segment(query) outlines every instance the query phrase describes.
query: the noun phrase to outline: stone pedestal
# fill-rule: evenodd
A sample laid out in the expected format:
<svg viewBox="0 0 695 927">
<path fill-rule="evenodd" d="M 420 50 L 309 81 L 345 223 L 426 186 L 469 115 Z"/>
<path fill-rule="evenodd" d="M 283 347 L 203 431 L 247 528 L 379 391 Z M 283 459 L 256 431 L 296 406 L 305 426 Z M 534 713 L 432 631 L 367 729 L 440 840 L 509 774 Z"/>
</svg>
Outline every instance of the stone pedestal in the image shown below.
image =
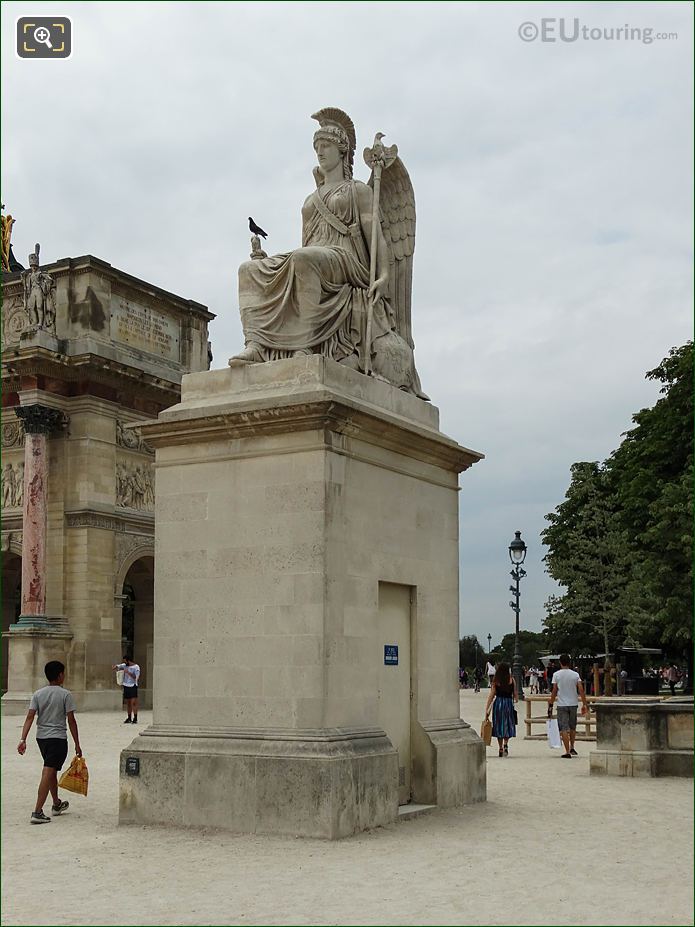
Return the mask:
<svg viewBox="0 0 695 927">
<path fill-rule="evenodd" d="M 184 377 L 181 402 L 141 430 L 157 454 L 153 723 L 121 755 L 120 823 L 157 823 L 227 827 L 233 830 L 337 838 L 396 819 L 399 800 L 451 806 L 485 799 L 485 748 L 477 735 L 458 715 L 458 474 L 481 457 L 439 433 L 437 409 L 419 399 L 316 355 Z M 388 642 L 400 640 L 400 694 L 392 695 L 399 655 Z M 401 637 L 386 627 L 401 620 Z"/>
<path fill-rule="evenodd" d="M 54 628 L 33 628 L 29 626 L 12 625 L 8 635 L 11 658 L 8 668 L 8 691 L 2 696 L 2 713 L 7 716 L 22 716 L 26 715 L 32 693 L 47 684 L 44 669 L 46 663 L 52 660 L 59 660 L 67 666 L 73 634 L 63 626 Z"/>
<path fill-rule="evenodd" d="M 590 753 L 590 774 L 624 776 L 628 777 L 693 776 L 693 697 L 680 699 L 618 698 L 596 700 L 595 705 L 597 720 L 597 749 Z"/>
</svg>

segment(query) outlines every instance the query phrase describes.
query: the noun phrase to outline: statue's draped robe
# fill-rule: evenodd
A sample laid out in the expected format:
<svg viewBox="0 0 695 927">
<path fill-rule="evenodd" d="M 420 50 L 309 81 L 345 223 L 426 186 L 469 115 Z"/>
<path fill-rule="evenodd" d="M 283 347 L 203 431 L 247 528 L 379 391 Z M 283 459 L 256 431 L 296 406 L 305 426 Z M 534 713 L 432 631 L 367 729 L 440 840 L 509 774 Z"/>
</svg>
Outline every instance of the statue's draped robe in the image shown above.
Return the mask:
<svg viewBox="0 0 695 927">
<path fill-rule="evenodd" d="M 368 249 L 360 228 L 355 181 L 347 181 L 323 193 L 318 190 L 306 202 L 302 210 L 303 228 L 303 247 L 291 252 L 244 263 L 239 270 L 239 294 L 241 318 L 247 344 L 253 342 L 260 347 L 264 360 L 273 360 L 291 356 L 296 350 L 308 350 L 340 361 L 353 355 L 357 358 L 363 350 L 369 281 Z M 376 338 L 393 328 L 390 307 L 380 299 L 375 307 L 372 338 Z M 320 197 L 324 210 L 317 205 L 315 197 Z M 363 368 L 363 357 L 358 365 Z M 330 213 L 335 221 L 325 215 Z"/>
</svg>

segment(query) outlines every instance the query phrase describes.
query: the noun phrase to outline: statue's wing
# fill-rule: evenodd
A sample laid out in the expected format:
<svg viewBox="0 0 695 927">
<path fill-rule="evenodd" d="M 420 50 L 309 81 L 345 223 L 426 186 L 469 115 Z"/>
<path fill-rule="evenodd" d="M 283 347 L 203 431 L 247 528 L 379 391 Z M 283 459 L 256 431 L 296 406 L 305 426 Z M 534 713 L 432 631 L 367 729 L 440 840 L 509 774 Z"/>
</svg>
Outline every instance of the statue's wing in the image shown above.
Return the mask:
<svg viewBox="0 0 695 927">
<path fill-rule="evenodd" d="M 390 301 L 395 313 L 397 332 L 413 347 L 411 319 L 412 272 L 416 219 L 414 191 L 407 171 L 400 158 L 396 157 L 392 164 L 382 171 L 380 194 L 380 208 L 383 232 L 390 250 Z M 373 172 L 368 185 L 374 186 Z"/>
</svg>

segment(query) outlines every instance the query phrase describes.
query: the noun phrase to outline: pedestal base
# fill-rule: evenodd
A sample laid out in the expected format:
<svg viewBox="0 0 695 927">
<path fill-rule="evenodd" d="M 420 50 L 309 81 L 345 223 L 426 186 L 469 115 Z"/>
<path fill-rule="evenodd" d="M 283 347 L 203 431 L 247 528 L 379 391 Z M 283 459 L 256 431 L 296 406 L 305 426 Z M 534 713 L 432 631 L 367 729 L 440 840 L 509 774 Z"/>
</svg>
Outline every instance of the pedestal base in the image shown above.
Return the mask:
<svg viewBox="0 0 695 927">
<path fill-rule="evenodd" d="M 34 615 L 26 617 L 26 622 L 22 624 L 22 617 L 2 635 L 8 640 L 8 691 L 3 695 L 0 703 L 4 715 L 24 715 L 27 711 L 32 693 L 48 683 L 43 670 L 46 663 L 52 660 L 59 660 L 67 665 L 68 656 L 72 634 L 63 620 Z"/>
<path fill-rule="evenodd" d="M 659 777 L 664 776 L 693 777 L 693 699 L 665 700 L 626 697 L 598 699 L 594 704 L 597 715 L 597 749 L 589 755 L 590 775 L 611 775 L 629 777 Z"/>
<path fill-rule="evenodd" d="M 68 623 L 63 617 L 54 617 L 46 615 L 29 614 L 27 615 L 20 615 L 16 623 L 9 625 L 9 633 L 13 634 L 29 632 L 37 632 L 43 635 L 53 636 L 55 635 L 72 637 Z"/>
<path fill-rule="evenodd" d="M 379 730 L 287 731 L 209 731 L 180 728 L 148 728 L 120 756 L 120 823 L 213 827 L 248 833 L 282 834 L 332 839 L 345 837 L 364 829 L 396 821 L 398 813 L 398 756 L 388 739 Z M 139 759 L 138 775 L 129 774 L 128 759 Z"/>
<path fill-rule="evenodd" d="M 413 800 L 425 804 L 435 804 L 440 807 L 452 807 L 486 800 L 486 754 L 483 742 L 467 723 L 460 719 L 452 719 L 419 723 L 421 733 L 414 738 L 416 748 L 413 757 Z"/>
<path fill-rule="evenodd" d="M 658 777 L 667 776 L 693 778 L 693 750 L 637 751 L 603 750 L 589 753 L 590 775 L 608 775 L 630 777 Z"/>
</svg>

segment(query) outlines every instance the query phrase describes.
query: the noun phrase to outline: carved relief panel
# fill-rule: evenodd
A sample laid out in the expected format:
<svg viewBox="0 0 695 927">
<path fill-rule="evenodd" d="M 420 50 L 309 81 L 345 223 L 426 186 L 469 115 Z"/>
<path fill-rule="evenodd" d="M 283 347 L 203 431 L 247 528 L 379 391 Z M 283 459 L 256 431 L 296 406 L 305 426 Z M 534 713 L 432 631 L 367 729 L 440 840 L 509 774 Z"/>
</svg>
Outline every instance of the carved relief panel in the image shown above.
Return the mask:
<svg viewBox="0 0 695 927">
<path fill-rule="evenodd" d="M 1 432 L 2 438 L 2 449 L 5 450 L 22 447 L 24 446 L 24 430 L 19 421 L 15 419 L 14 421 L 10 420 L 2 423 L 2 428 Z"/>
<path fill-rule="evenodd" d="M 21 508 L 23 504 L 24 462 L 13 463 L 5 462 L 0 471 L 0 497 L 3 509 L 16 508 Z"/>
<path fill-rule="evenodd" d="M 5 347 L 18 345 L 20 340 L 20 336 L 23 331 L 29 327 L 29 317 L 28 313 L 24 307 L 22 294 L 20 293 L 10 297 L 5 296 L 3 307 L 3 344 Z"/>
<path fill-rule="evenodd" d="M 140 463 L 130 459 L 116 461 L 116 506 L 148 512 L 154 512 L 154 469 L 151 463 L 147 462 Z"/>
<path fill-rule="evenodd" d="M 125 423 L 120 420 L 116 420 L 116 442 L 118 446 L 131 450 L 154 455 L 154 449 L 150 447 L 144 439 L 132 430 L 131 423 Z"/>
</svg>

